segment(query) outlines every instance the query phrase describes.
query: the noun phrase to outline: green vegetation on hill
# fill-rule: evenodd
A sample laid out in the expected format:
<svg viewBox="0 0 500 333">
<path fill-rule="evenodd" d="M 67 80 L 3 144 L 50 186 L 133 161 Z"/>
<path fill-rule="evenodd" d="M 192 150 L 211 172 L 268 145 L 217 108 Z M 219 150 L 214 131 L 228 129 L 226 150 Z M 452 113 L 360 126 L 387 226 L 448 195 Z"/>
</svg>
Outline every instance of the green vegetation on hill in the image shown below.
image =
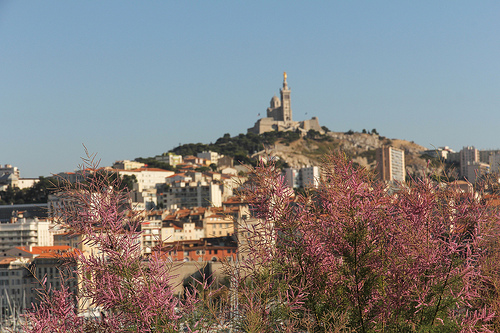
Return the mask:
<svg viewBox="0 0 500 333">
<path fill-rule="evenodd" d="M 55 178 L 51 177 L 45 177 L 41 176 L 36 184 L 29 188 L 21 189 L 14 187 L 9 186 L 5 191 L 0 191 L 0 205 L 11 204 L 19 204 L 42 203 L 46 203 L 48 196 L 55 188 L 54 184 Z"/>
<path fill-rule="evenodd" d="M 237 161 L 250 164 L 256 163 L 248 157 L 273 145 L 278 141 L 283 144 L 289 144 L 300 139 L 301 135 L 299 131 L 291 131 L 283 132 L 275 131 L 273 132 L 267 132 L 259 135 L 251 133 L 238 135 L 233 137 L 226 133 L 223 137 L 217 139 L 215 143 L 206 144 L 198 143 L 185 144 L 172 149 L 170 152 L 184 156 L 191 155 L 195 155 L 204 151 L 211 151 L 228 156 L 232 157 Z M 320 133 L 311 129 L 304 138 L 320 142 L 331 140 L 329 136 Z"/>
<path fill-rule="evenodd" d="M 21 204 L 47 203 L 49 194 L 54 193 L 65 181 L 57 177 L 46 177 L 40 176 L 38 182 L 31 187 L 21 189 L 17 187 L 8 186 L 5 191 L 0 191 L 0 205 Z M 130 176 L 128 175 L 123 176 L 119 181 L 117 172 L 100 171 L 87 177 L 90 179 L 96 178 L 103 179 L 107 179 L 113 182 L 112 184 L 118 185 L 121 190 L 132 190 L 134 185 L 137 181 L 135 175 Z M 69 188 L 71 185 L 67 184 Z"/>
<path fill-rule="evenodd" d="M 159 161 L 152 157 L 146 158 L 139 157 L 134 160 L 141 163 L 145 163 L 150 168 L 156 168 L 171 171 L 175 171 L 175 168 L 169 164 L 168 163 Z"/>
</svg>

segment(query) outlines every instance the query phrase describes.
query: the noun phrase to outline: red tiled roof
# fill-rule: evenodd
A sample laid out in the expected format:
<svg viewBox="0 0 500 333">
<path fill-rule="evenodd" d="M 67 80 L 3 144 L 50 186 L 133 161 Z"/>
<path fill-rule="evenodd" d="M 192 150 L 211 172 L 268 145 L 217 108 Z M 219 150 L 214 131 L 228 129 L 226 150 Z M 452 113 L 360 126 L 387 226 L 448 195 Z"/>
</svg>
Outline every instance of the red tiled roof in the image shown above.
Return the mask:
<svg viewBox="0 0 500 333">
<path fill-rule="evenodd" d="M 12 263 L 11 262 L 16 260 L 16 258 L 10 257 L 6 257 L 1 259 L 0 260 L 0 265 L 4 265 Z"/>
<path fill-rule="evenodd" d="M 65 252 L 69 251 L 73 249 L 72 247 L 65 245 L 61 245 L 63 246 L 35 246 L 31 247 L 31 251 L 30 252 L 29 247 L 24 246 L 20 247 L 15 248 L 32 254 L 38 254 L 54 252 L 53 253 L 61 252 Z"/>
<path fill-rule="evenodd" d="M 149 171 L 158 172 L 173 172 L 171 171 L 158 168 L 136 168 L 128 171 L 135 172 Z"/>
</svg>

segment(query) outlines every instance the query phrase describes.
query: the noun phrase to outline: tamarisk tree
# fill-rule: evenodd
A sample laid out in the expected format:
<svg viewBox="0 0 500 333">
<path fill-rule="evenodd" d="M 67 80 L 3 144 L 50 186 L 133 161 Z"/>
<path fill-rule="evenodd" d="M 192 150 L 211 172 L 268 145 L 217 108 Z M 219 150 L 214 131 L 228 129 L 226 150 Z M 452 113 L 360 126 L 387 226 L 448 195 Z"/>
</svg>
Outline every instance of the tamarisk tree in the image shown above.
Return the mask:
<svg viewBox="0 0 500 333">
<path fill-rule="evenodd" d="M 294 197 L 278 170 L 270 166 L 261 165 L 256 170 L 243 195 L 260 222 L 252 227 L 257 238 L 262 240 L 262 233 L 255 230 L 272 230 L 266 234 L 272 241 L 254 241 L 250 247 L 251 256 L 244 262 L 252 280 L 266 278 L 267 296 L 280 293 L 301 294 L 300 305 L 280 319 L 303 331 L 374 332 L 492 332 L 498 328 L 494 306 L 498 307 L 496 286 L 499 262 L 491 260 L 493 253 L 497 253 L 498 217 L 496 212 L 475 196 L 427 179 L 411 180 L 406 184 L 400 184 L 398 191 L 390 193 L 383 184 L 375 182 L 367 170 L 355 167 L 342 155 L 336 154 L 325 159 L 320 187 Z M 268 300 L 267 309 L 276 303 L 277 297 Z M 249 270 L 258 261 L 260 269 Z M 246 303 L 254 300 L 249 295 Z M 277 328 L 268 327 L 269 333 Z"/>
<path fill-rule="evenodd" d="M 393 193 L 374 180 L 370 171 L 354 166 L 341 153 L 325 158 L 320 186 L 296 195 L 287 185 L 279 170 L 273 164 L 256 166 L 240 194 L 241 200 L 250 206 L 251 217 L 238 226 L 239 260 L 226 265 L 229 287 L 215 288 L 205 278 L 181 298 L 174 296 L 172 282 L 172 264 L 165 262 L 158 253 L 143 259 L 139 247 L 139 218 L 124 207 L 126 192 L 105 178 L 93 177 L 89 183 L 68 187 L 66 204 L 59 211 L 61 220 L 75 231 L 86 235 L 85 241 L 99 248 L 99 254 L 77 255 L 80 291 L 77 298 L 103 310 L 99 320 L 85 321 L 78 314 L 67 289 L 46 293 L 41 304 L 27 315 L 26 332 L 176 332 L 182 329 L 203 332 L 229 331 L 238 332 L 492 332 L 500 330 L 497 312 L 500 308 L 500 266 L 498 242 L 498 213 L 479 197 L 458 191 L 452 187 L 426 179 L 413 179 Z"/>
</svg>

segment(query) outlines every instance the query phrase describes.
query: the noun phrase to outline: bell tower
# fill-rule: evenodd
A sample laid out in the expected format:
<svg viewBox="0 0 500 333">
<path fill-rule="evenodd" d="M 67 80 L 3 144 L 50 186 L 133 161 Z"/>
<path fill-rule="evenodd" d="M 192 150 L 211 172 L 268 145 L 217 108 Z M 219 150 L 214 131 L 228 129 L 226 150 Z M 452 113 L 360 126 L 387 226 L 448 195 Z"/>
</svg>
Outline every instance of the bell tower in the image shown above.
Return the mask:
<svg viewBox="0 0 500 333">
<path fill-rule="evenodd" d="M 284 72 L 283 77 L 284 77 L 283 82 L 283 86 L 281 90 L 280 88 L 281 99 L 281 103 L 283 120 L 286 122 L 292 121 L 292 111 L 291 109 L 290 90 L 287 83 L 287 74 L 288 73 Z"/>
</svg>

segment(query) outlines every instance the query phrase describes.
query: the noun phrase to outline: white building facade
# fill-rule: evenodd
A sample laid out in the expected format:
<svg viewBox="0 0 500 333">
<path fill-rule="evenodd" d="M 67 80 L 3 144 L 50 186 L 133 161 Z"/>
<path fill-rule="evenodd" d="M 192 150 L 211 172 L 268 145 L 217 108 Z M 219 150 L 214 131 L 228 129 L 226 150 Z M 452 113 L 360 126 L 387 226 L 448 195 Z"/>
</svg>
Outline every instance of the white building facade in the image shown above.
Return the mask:
<svg viewBox="0 0 500 333">
<path fill-rule="evenodd" d="M 47 220 L 40 220 L 37 218 L 20 218 L 10 223 L 4 223 L 0 224 L 0 251 L 5 251 L 14 247 L 23 246 L 53 246 L 53 235 L 50 230 L 54 227 L 54 224 Z"/>
</svg>

